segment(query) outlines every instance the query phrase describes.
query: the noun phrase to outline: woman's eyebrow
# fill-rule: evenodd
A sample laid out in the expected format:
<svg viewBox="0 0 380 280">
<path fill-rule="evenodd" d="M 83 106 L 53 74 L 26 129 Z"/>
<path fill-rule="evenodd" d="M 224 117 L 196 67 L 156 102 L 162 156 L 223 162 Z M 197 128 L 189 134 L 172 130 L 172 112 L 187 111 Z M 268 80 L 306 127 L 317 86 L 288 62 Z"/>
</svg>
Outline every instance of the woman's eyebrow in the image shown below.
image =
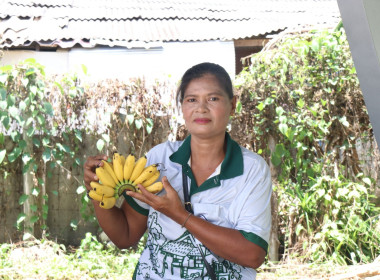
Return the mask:
<svg viewBox="0 0 380 280">
<path fill-rule="evenodd" d="M 207 93 L 207 96 L 216 95 L 222 96 L 224 95 L 223 92 L 217 91 L 215 92 L 213 92 Z M 191 94 L 186 94 L 185 93 L 184 98 L 189 97 L 197 97 L 201 95 L 199 94 L 193 94 L 189 93 Z"/>
</svg>

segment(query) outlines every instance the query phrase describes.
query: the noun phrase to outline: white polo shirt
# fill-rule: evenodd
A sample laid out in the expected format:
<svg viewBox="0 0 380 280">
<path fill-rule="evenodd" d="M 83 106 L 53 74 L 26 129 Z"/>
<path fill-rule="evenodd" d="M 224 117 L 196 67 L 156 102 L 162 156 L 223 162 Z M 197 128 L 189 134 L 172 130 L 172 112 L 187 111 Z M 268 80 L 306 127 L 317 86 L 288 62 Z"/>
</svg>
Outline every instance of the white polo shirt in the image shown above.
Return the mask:
<svg viewBox="0 0 380 280">
<path fill-rule="evenodd" d="M 188 177 L 190 199 L 193 206 L 194 215 L 202 218 L 216 225 L 239 230 L 245 238 L 267 250 L 271 224 L 271 214 L 270 203 L 272 188 L 270 170 L 263 158 L 239 145 L 226 133 L 227 148 L 225 158 L 220 167 L 201 186 L 197 186 L 196 182 L 189 165 L 190 153 L 190 136 L 183 141 L 171 142 L 167 141 L 152 148 L 147 154 L 148 164 L 163 163 L 164 167 L 160 176 L 166 176 L 172 186 L 178 193 L 180 198 L 184 201 L 182 182 L 182 168 L 184 169 Z M 218 279 L 247 279 L 251 280 L 256 278 L 256 271 L 231 262 L 215 255 L 206 248 L 184 228 L 166 216 L 147 205 L 124 194 L 127 201 L 135 210 L 142 214 L 147 215 L 148 239 L 135 271 L 133 279 L 209 279 L 198 246 L 199 244 L 207 260 L 213 267 Z M 162 195 L 164 191 L 158 194 Z"/>
</svg>

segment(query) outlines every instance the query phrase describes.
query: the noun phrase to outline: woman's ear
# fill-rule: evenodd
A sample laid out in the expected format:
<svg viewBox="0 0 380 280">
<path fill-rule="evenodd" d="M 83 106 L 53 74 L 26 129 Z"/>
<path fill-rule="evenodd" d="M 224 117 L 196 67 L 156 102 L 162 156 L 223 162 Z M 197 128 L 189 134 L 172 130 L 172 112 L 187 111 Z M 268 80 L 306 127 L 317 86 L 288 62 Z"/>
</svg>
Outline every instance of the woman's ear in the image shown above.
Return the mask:
<svg viewBox="0 0 380 280">
<path fill-rule="evenodd" d="M 237 97 L 235 94 L 231 100 L 232 109 L 231 107 L 230 117 L 231 115 L 232 117 L 235 113 L 235 112 L 237 101 Z"/>
</svg>

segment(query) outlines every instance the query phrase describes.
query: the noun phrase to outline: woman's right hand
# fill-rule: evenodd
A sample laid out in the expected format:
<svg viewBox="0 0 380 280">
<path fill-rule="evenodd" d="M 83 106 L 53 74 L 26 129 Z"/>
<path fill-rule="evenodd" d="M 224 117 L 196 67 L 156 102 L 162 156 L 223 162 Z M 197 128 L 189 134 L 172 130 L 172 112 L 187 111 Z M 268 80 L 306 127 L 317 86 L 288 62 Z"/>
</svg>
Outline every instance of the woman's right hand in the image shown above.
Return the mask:
<svg viewBox="0 0 380 280">
<path fill-rule="evenodd" d="M 104 166 L 102 160 L 106 160 L 107 162 L 108 157 L 103 154 L 99 154 L 101 155 L 92 156 L 88 157 L 85 163 L 84 164 L 84 183 L 87 190 L 91 190 L 90 182 L 93 181 L 97 181 L 100 179 L 96 176 L 95 169 L 100 166 Z"/>
</svg>

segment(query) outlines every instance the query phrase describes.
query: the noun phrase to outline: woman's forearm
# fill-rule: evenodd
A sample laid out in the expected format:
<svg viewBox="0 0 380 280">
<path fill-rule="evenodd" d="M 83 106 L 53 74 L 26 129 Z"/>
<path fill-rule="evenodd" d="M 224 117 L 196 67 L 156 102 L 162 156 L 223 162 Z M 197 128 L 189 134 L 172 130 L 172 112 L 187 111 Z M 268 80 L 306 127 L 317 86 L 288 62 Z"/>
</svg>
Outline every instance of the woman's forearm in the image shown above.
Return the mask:
<svg viewBox="0 0 380 280">
<path fill-rule="evenodd" d="M 259 246 L 247 240 L 238 230 L 217 226 L 198 217 L 192 215 L 188 219 L 185 224 L 186 229 L 191 233 L 210 250 L 217 255 L 230 261 L 246 267 L 257 268 L 265 261 L 266 251 Z M 184 217 L 182 221 L 186 221 Z"/>
<path fill-rule="evenodd" d="M 131 208 L 128 204 L 124 202 L 121 208 L 115 207 L 106 210 L 99 207 L 98 202 L 93 202 L 94 206 L 95 214 L 98 220 L 100 226 L 108 237 L 117 247 L 122 248 L 128 248 L 137 244 L 144 233 L 146 229 L 146 217 L 138 213 Z"/>
</svg>

